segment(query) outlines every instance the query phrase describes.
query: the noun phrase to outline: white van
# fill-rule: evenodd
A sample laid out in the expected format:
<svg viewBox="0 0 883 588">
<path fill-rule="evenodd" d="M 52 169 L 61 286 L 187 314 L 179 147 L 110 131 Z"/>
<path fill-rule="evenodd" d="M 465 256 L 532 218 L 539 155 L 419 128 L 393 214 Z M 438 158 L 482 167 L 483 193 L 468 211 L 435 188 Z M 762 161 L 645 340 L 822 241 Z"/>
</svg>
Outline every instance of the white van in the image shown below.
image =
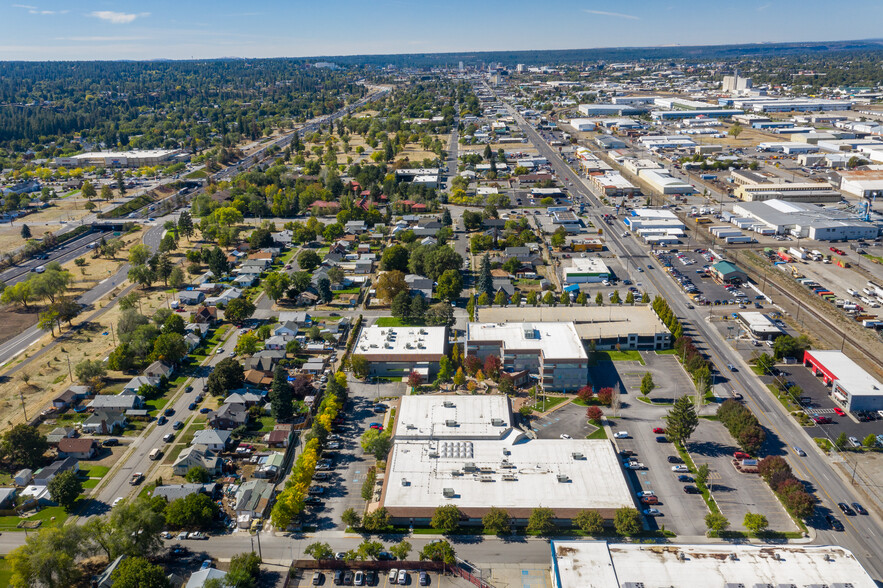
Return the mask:
<svg viewBox="0 0 883 588">
<path fill-rule="evenodd" d="M 32 272 L 41 273 L 45 272 L 45 266 L 41 265 L 36 267 L 31 270 Z"/>
<path fill-rule="evenodd" d="M 162 450 L 159 448 L 155 448 L 153 449 L 152 449 L 148 456 L 150 460 L 157 460 L 161 458 L 163 454 Z"/>
</svg>

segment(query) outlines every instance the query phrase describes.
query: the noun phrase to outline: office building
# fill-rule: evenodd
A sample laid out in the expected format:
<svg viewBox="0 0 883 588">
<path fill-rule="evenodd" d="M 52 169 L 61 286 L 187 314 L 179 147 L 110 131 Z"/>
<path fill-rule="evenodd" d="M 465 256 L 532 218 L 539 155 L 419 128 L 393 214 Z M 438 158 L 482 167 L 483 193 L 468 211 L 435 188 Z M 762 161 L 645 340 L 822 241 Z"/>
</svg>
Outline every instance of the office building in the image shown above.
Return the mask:
<svg viewBox="0 0 883 588">
<path fill-rule="evenodd" d="M 606 280 L 610 277 L 610 271 L 602 259 L 595 257 L 574 257 L 571 261 L 571 265 L 563 268 L 564 281 L 568 284 L 585 283 L 597 283 Z"/>
<path fill-rule="evenodd" d="M 362 329 L 352 354 L 363 356 L 368 361 L 371 374 L 377 376 L 407 376 L 412 370 L 420 373 L 427 382 L 437 374 L 439 360 L 447 351 L 447 327 L 384 327 L 372 326 Z"/>
<path fill-rule="evenodd" d="M 75 167 L 131 168 L 166 165 L 189 160 L 189 155 L 181 150 L 154 149 L 150 150 L 113 151 L 99 152 L 89 152 L 66 157 L 55 158 L 54 165 L 68 168 Z"/>
</svg>

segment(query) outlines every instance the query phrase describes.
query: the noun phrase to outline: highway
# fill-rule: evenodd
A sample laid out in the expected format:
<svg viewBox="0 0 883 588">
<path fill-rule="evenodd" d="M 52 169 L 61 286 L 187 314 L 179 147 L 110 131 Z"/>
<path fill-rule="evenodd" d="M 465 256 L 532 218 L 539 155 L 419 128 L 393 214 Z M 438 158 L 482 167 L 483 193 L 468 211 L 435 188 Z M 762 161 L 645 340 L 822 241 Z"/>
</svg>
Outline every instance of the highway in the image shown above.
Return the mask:
<svg viewBox="0 0 883 588">
<path fill-rule="evenodd" d="M 698 308 L 688 310 L 686 296 L 658 264 L 653 263 L 654 269 L 645 271 L 641 278 L 645 283 L 649 282 L 669 303 L 673 311 L 695 332 L 706 347 L 706 352 L 717 366 L 729 364 L 742 366 L 737 372 L 727 372 L 732 387 L 743 394 L 745 402 L 768 432 L 766 454 L 780 455 L 788 461 L 796 476 L 810 484 L 820 502 L 817 515 L 810 521 L 817 535 L 816 542 L 841 545 L 851 550 L 878 582 L 883 579 L 883 564 L 878 557 L 883 551 L 883 527 L 876 515 L 853 517 L 842 516 L 837 506 L 838 502 L 863 501 L 840 475 L 805 430 L 794 421 L 743 361 L 738 352 L 730 347 L 705 320 L 707 313 Z M 515 110 L 512 106 L 506 105 L 541 154 L 546 157 L 558 176 L 573 183 L 571 190 L 579 199 L 592 204 L 596 226 L 606 226 L 599 218 L 605 212 L 612 212 L 612 208 L 603 206 L 600 200 L 587 185 Z M 607 246 L 616 254 L 632 259 L 637 265 L 646 267 L 649 253 L 631 237 L 621 238 L 615 229 L 606 231 Z M 829 530 L 822 517 L 825 512 L 833 513 L 844 523 L 845 531 L 841 533 Z M 794 444 L 809 449 L 806 457 L 796 457 L 790 449 Z"/>
<path fill-rule="evenodd" d="M 103 237 L 107 237 L 111 232 L 96 230 L 46 252 L 48 259 L 36 259 L 32 258 L 8 269 L 0 274 L 0 280 L 8 286 L 27 279 L 32 269 L 56 261 L 62 264 L 85 255 L 92 250 L 86 248 L 88 244 L 98 241 Z"/>
</svg>

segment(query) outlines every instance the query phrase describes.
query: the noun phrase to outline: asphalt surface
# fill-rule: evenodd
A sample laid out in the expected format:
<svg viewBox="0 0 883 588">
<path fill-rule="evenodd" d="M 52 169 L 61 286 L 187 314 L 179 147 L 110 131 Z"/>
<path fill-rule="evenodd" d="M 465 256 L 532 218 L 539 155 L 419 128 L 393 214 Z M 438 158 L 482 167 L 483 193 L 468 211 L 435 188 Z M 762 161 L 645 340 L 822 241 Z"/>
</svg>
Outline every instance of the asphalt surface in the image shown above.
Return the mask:
<svg viewBox="0 0 883 588">
<path fill-rule="evenodd" d="M 687 298 L 678 285 L 661 269 L 657 268 L 640 274 L 643 282 L 667 299 L 673 311 L 689 325 L 704 345 L 711 360 L 720 367 L 730 363 L 741 368 L 729 376 L 732 387 L 743 394 L 747 406 L 751 409 L 768 432 L 768 440 L 763 452 L 767 455 L 780 455 L 786 459 L 797 477 L 808 482 L 820 502 L 817 513 L 809 523 L 816 530 L 816 543 L 837 544 L 850 549 L 876 579 L 883 579 L 883 564 L 878 557 L 883 551 L 883 526 L 875 514 L 858 518 L 840 516 L 837 502 L 861 502 L 860 498 L 834 468 L 827 457 L 818 450 L 809 435 L 784 410 L 742 360 L 738 352 L 725 343 L 706 322 L 698 310 L 686 308 Z M 576 200 L 591 203 L 590 210 L 598 227 L 600 213 L 612 211 L 601 204 L 600 199 L 563 161 L 558 153 L 542 140 L 534 129 L 509 105 L 510 112 L 542 155 L 546 156 L 560 178 L 569 180 L 575 184 L 571 189 Z M 630 257 L 639 265 L 646 266 L 650 259 L 647 251 L 630 238 L 621 239 L 615 231 L 609 231 L 606 236 L 608 248 L 616 253 Z M 830 530 L 824 520 L 824 513 L 834 513 L 845 525 L 844 533 Z M 796 457 L 785 449 L 794 443 L 807 449 L 807 457 Z"/>
<path fill-rule="evenodd" d="M 74 239 L 69 242 L 46 253 L 49 257 L 45 259 L 30 259 L 0 273 L 0 280 L 8 286 L 13 285 L 28 278 L 33 268 L 56 261 L 62 264 L 84 255 L 91 251 L 86 246 L 90 243 L 98 241 L 112 233 L 98 230 Z"/>
</svg>

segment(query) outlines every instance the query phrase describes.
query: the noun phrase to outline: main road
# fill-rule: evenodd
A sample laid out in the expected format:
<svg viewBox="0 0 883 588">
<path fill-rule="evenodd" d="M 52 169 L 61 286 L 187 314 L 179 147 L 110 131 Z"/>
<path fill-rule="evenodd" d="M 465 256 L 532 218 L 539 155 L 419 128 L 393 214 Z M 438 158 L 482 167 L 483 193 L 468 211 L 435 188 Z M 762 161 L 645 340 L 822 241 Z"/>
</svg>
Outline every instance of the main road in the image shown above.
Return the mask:
<svg viewBox="0 0 883 588">
<path fill-rule="evenodd" d="M 671 279 L 654 264 L 655 269 L 645 271 L 641 279 L 652 284 L 657 293 L 664 297 L 676 314 L 698 334 L 713 362 L 720 367 L 727 364 L 740 365 L 744 368 L 727 374 L 734 390 L 742 392 L 746 402 L 769 433 L 766 450 L 771 454 L 778 454 L 786 459 L 797 476 L 812 485 L 819 503 L 819 511 L 809 523 L 815 527 L 818 542 L 841 545 L 851 550 L 878 581 L 883 580 L 883 562 L 879 559 L 883 551 L 883 527 L 876 515 L 853 517 L 840 517 L 845 526 L 845 532 L 834 532 L 824 523 L 822 513 L 840 513 L 836 503 L 861 501 L 849 484 L 837 471 L 828 457 L 819 450 L 811 437 L 787 412 L 745 364 L 738 352 L 725 342 L 699 309 L 687 308 L 687 298 Z M 572 183 L 571 190 L 580 202 L 591 203 L 596 217 L 605 211 L 612 212 L 588 186 L 517 112 L 510 103 L 506 106 L 541 154 L 545 156 L 558 176 Z M 638 265 L 645 266 L 650 253 L 633 238 L 621 238 L 614 229 L 606 232 L 607 247 L 622 257 L 634 260 Z M 789 449 L 796 445 L 812 449 L 804 457 L 798 457 Z M 607 226 L 598 218 L 594 218 L 595 226 Z"/>
</svg>

